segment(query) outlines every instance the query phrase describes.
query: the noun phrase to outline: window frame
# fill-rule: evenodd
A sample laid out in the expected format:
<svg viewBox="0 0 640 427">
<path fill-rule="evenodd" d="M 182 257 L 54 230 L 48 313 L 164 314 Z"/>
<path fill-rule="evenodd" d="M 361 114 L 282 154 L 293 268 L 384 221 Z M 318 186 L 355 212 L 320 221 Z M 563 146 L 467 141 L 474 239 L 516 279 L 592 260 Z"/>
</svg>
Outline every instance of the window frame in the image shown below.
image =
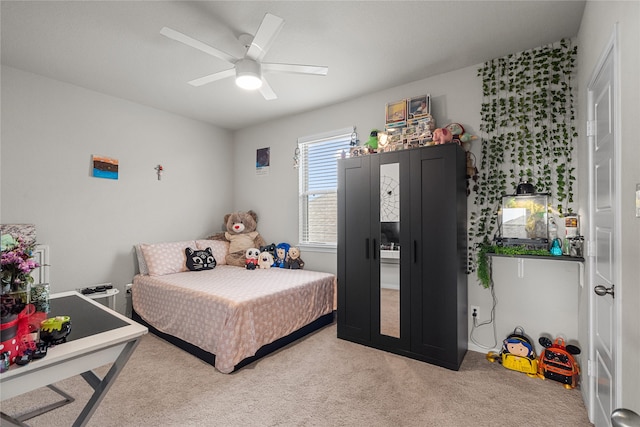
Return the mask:
<svg viewBox="0 0 640 427">
<path fill-rule="evenodd" d="M 337 161 L 340 155 L 336 153 L 335 187 L 326 188 L 313 190 L 309 190 L 309 148 L 317 144 L 325 144 L 333 142 L 339 145 L 344 143 L 344 148 L 337 148 L 345 151 L 345 157 L 349 157 L 349 150 L 356 140 L 355 127 L 349 127 L 298 138 L 297 145 L 299 158 L 298 175 L 299 188 L 298 189 L 298 246 L 320 252 L 335 252 L 337 247 L 337 205 L 336 207 L 335 242 L 327 242 L 313 241 L 309 239 L 309 219 L 308 215 L 309 195 L 314 194 L 336 194 L 336 204 L 337 202 Z M 323 159 L 323 166 L 327 165 L 328 159 Z"/>
</svg>

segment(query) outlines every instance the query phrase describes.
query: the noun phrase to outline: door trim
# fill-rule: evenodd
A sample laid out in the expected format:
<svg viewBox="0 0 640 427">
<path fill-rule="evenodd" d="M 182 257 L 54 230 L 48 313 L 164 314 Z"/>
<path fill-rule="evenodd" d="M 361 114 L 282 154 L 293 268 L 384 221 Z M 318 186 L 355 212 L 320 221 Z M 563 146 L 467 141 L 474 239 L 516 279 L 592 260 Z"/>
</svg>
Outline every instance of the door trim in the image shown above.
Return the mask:
<svg viewBox="0 0 640 427">
<path fill-rule="evenodd" d="M 620 191 L 622 178 L 620 173 L 621 157 L 621 104 L 620 79 L 619 27 L 616 22 L 612 33 L 593 70 L 587 86 L 587 120 L 592 120 L 593 116 L 591 90 L 609 55 L 612 59 L 613 79 L 613 98 L 612 103 L 614 107 L 614 157 L 616 164 L 614 180 L 615 190 L 614 207 L 614 234 L 615 238 L 614 251 L 619 255 L 614 257 L 613 273 L 616 290 L 616 296 L 613 301 L 615 311 L 613 328 L 614 346 L 615 381 L 613 393 L 613 408 L 620 407 L 622 401 L 621 344 L 621 299 L 623 295 L 623 285 L 620 281 L 621 275 L 621 265 L 620 260 L 622 232 L 621 227 L 621 214 Z M 595 285 L 593 278 L 593 265 L 588 267 L 588 286 L 586 290 L 588 294 L 588 366 L 584 370 L 587 374 L 587 395 L 583 397 L 587 406 L 589 418 L 593 423 L 595 414 L 595 378 L 590 370 L 594 364 L 595 352 L 593 336 L 594 332 L 593 322 L 594 298 L 598 297 L 592 292 Z M 592 247 L 595 240 L 592 218 L 594 206 L 593 193 L 594 184 L 593 167 L 593 152 L 594 136 L 588 136 L 588 197 L 589 233 L 588 263 L 593 264 Z"/>
</svg>

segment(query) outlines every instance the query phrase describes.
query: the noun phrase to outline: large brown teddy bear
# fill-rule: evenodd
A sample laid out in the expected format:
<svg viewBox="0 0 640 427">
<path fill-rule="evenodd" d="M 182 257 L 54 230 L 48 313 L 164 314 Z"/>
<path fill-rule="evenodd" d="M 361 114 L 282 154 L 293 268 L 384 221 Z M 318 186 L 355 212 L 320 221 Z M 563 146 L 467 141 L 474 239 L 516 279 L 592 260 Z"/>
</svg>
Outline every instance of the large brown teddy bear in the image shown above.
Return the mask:
<svg viewBox="0 0 640 427">
<path fill-rule="evenodd" d="M 256 231 L 257 225 L 257 214 L 251 210 L 247 212 L 236 212 L 225 215 L 224 220 L 227 232 L 223 233 L 219 233 L 209 237 L 209 239 L 218 240 L 225 240 L 230 242 L 229 252 L 226 256 L 226 264 L 245 268 L 245 253 L 248 248 L 258 248 L 267 244 L 260 234 Z"/>
</svg>

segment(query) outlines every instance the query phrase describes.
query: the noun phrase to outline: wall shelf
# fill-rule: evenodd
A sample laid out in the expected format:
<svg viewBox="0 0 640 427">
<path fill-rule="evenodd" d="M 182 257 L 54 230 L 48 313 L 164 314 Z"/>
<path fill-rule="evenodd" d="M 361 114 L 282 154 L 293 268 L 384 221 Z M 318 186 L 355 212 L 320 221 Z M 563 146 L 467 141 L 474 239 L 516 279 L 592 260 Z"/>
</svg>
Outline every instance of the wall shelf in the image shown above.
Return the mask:
<svg viewBox="0 0 640 427">
<path fill-rule="evenodd" d="M 559 256 L 547 255 L 549 256 L 541 255 L 513 254 L 505 254 L 487 253 L 487 255 L 493 257 L 514 258 L 518 258 L 537 259 L 541 260 L 562 261 L 566 261 L 583 262 L 586 260 L 582 257 L 576 257 L 565 255 Z"/>
<path fill-rule="evenodd" d="M 566 256 L 522 255 L 491 254 L 489 261 L 492 265 L 490 269 L 493 289 L 497 302 L 495 306 L 495 336 L 508 336 L 516 325 L 523 327 L 527 335 L 532 338 L 536 346 L 536 355 L 544 348 L 537 343 L 539 337 L 544 335 L 557 336 L 561 335 L 568 341 L 578 341 L 579 331 L 578 324 L 580 292 L 585 292 L 583 287 L 584 265 L 582 258 Z M 491 334 L 485 331 L 481 342 L 491 342 Z"/>
</svg>

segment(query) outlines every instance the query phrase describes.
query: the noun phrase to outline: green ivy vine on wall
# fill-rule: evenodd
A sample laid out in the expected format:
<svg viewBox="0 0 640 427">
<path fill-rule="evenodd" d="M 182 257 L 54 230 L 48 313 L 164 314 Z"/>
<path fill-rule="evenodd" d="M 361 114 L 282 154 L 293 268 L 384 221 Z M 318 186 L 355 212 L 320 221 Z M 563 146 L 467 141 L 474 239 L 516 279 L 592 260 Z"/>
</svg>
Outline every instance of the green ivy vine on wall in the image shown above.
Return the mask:
<svg viewBox="0 0 640 427">
<path fill-rule="evenodd" d="M 477 72 L 482 79 L 483 102 L 481 108 L 481 121 L 480 130 L 483 134 L 478 186 L 470 218 L 468 273 L 472 272 L 479 268 L 477 254 L 485 246 L 490 244 L 498 229 L 498 212 L 502 198 L 505 194 L 514 194 L 519 181 L 527 181 L 535 185 L 536 192 L 550 194 L 551 204 L 559 215 L 572 212 L 575 180 L 573 154 L 576 136 L 574 98 L 574 67 L 578 46 L 572 46 L 571 42 L 564 39 L 556 43 L 488 61 Z M 481 279 L 482 286 L 488 287 L 489 283 Z"/>
</svg>

